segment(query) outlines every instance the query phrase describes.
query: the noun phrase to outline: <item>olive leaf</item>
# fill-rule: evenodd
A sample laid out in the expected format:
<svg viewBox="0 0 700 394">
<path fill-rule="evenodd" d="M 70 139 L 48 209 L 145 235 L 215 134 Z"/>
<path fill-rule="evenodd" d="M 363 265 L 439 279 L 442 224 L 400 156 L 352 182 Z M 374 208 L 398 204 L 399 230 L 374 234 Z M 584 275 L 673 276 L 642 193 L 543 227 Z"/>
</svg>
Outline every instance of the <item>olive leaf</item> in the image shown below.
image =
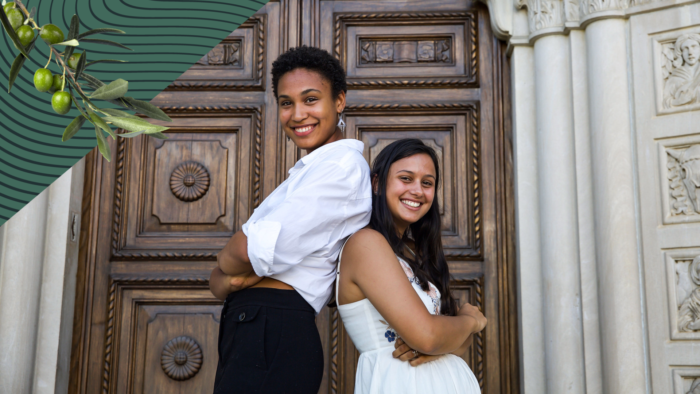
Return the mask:
<svg viewBox="0 0 700 394">
<path fill-rule="evenodd" d="M 83 33 L 76 38 L 81 39 L 91 35 L 103 33 L 114 33 L 125 34 L 125 32 L 121 30 L 110 28 L 99 28 L 97 29 L 93 29 Z"/>
<path fill-rule="evenodd" d="M 8 87 L 8 94 L 12 87 L 14 82 L 18 75 L 27 57 L 21 54 L 18 54 L 13 63 L 9 74 Z M 27 55 L 33 50 L 35 43 L 38 38 L 38 35 L 29 45 L 26 49 Z"/>
<path fill-rule="evenodd" d="M 129 113 L 122 111 L 114 109 L 106 108 L 100 108 L 99 111 L 106 114 L 110 116 L 121 117 L 136 119 L 140 120 L 141 118 L 137 116 L 129 114 Z"/>
<path fill-rule="evenodd" d="M 85 123 L 86 119 L 83 115 L 79 115 L 67 126 L 63 134 L 62 138 L 62 142 L 68 141 L 70 139 L 78 132 L 83 125 Z"/>
<path fill-rule="evenodd" d="M 67 37 L 67 40 L 76 39 L 79 32 L 79 17 L 74 14 L 71 20 L 71 23 Z M 75 47 L 68 46 L 65 51 L 64 55 L 64 59 L 68 59 L 73 53 Z"/>
<path fill-rule="evenodd" d="M 84 43 L 91 43 L 107 45 L 114 46 L 133 51 L 132 49 L 121 44 L 113 41 L 98 39 L 81 39 L 80 41 Z"/>
<path fill-rule="evenodd" d="M 84 70 L 86 66 L 87 52 L 87 50 L 83 50 L 82 54 L 81 54 L 77 64 L 76 67 L 76 71 L 74 77 L 76 79 L 78 79 L 80 75 Z"/>
<path fill-rule="evenodd" d="M 102 59 L 100 60 L 92 61 L 86 64 L 85 68 L 86 68 L 94 64 L 103 63 L 124 63 L 129 61 L 120 60 L 108 59 Z"/>
<path fill-rule="evenodd" d="M 148 134 L 151 136 L 155 138 L 162 139 L 167 139 L 169 138 L 165 135 L 159 132 L 158 133 L 154 133 Z"/>
<path fill-rule="evenodd" d="M 88 113 L 89 113 L 91 122 L 95 125 L 98 126 L 105 131 L 114 139 L 116 139 L 116 135 L 106 122 L 100 117 L 92 111 L 88 108 L 90 107 L 86 108 Z"/>
<path fill-rule="evenodd" d="M 95 90 L 90 96 L 92 99 L 111 100 L 122 97 L 127 93 L 128 89 L 128 81 L 121 79 L 117 79 L 109 84 L 101 87 Z"/>
<path fill-rule="evenodd" d="M 69 93 L 75 105 L 81 113 L 84 118 L 89 119 L 89 116 L 83 111 L 82 107 L 78 102 L 73 93 L 73 91 L 70 84 L 68 85 L 69 89 Z"/>
<path fill-rule="evenodd" d="M 79 45 L 79 41 L 75 39 L 71 39 L 60 43 L 53 44 L 53 45 L 72 46 L 74 47 Z"/>
<path fill-rule="evenodd" d="M 95 131 L 97 139 L 98 147 L 99 150 L 102 155 L 108 162 L 111 161 L 111 153 L 110 148 L 101 130 L 98 126 L 95 126 Z"/>
<path fill-rule="evenodd" d="M 97 89 L 103 86 L 105 86 L 104 82 L 91 75 L 84 72 L 79 76 L 81 77 L 86 81 L 87 81 L 90 86 L 94 89 Z"/>
<path fill-rule="evenodd" d="M 78 93 L 85 102 L 91 105 L 96 107 L 90 100 L 87 96 L 86 96 L 75 86 L 73 81 L 69 78 L 66 79 L 69 83 Z"/>
<path fill-rule="evenodd" d="M 121 117 L 108 116 L 103 119 L 107 122 L 110 122 L 114 125 L 125 130 L 136 132 L 137 131 L 142 131 L 147 134 L 157 133 L 170 129 L 167 127 L 154 125 L 146 121 L 140 119 L 136 119 Z"/>
<path fill-rule="evenodd" d="M 9 21 L 4 11 L 4 9 L 0 9 L 0 20 L 5 29 L 7 33 L 10 37 L 14 45 L 25 57 L 29 57 L 23 46 L 20 41 L 15 31 Z"/>
<path fill-rule="evenodd" d="M 144 131 L 143 130 L 139 130 L 141 131 L 132 132 L 121 134 L 119 134 L 120 137 L 127 138 L 131 138 L 135 137 L 144 133 Z"/>
<path fill-rule="evenodd" d="M 159 108 L 147 102 L 135 99 L 132 97 L 124 97 L 125 101 L 132 106 L 134 111 L 141 113 L 151 118 L 159 120 L 168 121 L 172 121 L 172 119 L 167 115 Z"/>
</svg>

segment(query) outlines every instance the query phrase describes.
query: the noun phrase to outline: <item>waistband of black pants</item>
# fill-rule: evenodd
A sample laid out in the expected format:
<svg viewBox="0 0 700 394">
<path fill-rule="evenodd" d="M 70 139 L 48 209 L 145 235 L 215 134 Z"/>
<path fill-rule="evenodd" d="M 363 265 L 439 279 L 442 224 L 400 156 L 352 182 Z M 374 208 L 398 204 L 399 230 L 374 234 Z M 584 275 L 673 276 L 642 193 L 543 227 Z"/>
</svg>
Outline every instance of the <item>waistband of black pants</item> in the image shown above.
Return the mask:
<svg viewBox="0 0 700 394">
<path fill-rule="evenodd" d="M 315 310 L 296 290 L 288 290 L 269 288 L 256 288 L 254 287 L 231 293 L 227 297 L 225 303 L 230 308 L 254 305 L 270 307 L 282 309 L 296 310 L 313 313 L 315 317 Z"/>
</svg>

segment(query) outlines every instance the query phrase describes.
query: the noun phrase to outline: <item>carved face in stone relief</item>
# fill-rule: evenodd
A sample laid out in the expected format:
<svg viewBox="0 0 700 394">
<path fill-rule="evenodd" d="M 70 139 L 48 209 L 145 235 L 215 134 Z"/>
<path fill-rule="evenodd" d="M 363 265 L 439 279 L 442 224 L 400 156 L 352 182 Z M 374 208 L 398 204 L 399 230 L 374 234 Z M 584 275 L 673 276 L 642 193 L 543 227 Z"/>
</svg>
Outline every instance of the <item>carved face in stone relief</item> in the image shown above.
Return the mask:
<svg viewBox="0 0 700 394">
<path fill-rule="evenodd" d="M 696 212 L 700 212 L 700 145 L 693 145 L 683 151 L 670 149 L 667 151 L 671 156 L 675 158 L 680 166 L 681 173 L 680 177 L 687 191 L 689 199 L 692 201 Z"/>
<path fill-rule="evenodd" d="M 696 41 L 697 40 L 688 39 L 681 45 L 682 55 L 685 62 L 686 63 L 692 66 L 696 64 L 700 56 L 700 42 Z"/>
<path fill-rule="evenodd" d="M 682 59 L 683 65 L 690 66 L 695 66 L 700 58 L 700 34 L 684 34 L 676 40 L 674 50 L 677 63 Z M 680 64 L 676 64 L 676 68 L 680 66 Z"/>
</svg>

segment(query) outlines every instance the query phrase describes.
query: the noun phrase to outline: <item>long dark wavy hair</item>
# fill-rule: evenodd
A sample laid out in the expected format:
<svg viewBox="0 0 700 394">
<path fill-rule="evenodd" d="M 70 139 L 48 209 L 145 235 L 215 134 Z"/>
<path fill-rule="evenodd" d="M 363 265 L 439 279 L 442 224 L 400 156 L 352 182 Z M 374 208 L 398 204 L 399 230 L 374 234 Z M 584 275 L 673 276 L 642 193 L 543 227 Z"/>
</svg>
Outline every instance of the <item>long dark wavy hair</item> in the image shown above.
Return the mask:
<svg viewBox="0 0 700 394">
<path fill-rule="evenodd" d="M 390 166 L 398 160 L 418 154 L 426 154 L 430 156 L 434 164 L 436 172 L 435 187 L 436 192 L 439 186 L 440 174 L 437 155 L 434 150 L 418 139 L 401 139 L 390 144 L 381 151 L 372 164 L 371 180 L 377 179 L 378 188 L 372 199 L 372 212 L 370 223 L 373 229 L 381 233 L 386 239 L 395 253 L 407 262 L 420 282 L 421 288 L 425 291 L 429 290 L 428 281 L 432 282 L 438 289 L 441 295 L 441 314 L 451 316 L 455 315 L 457 311 L 457 304 L 449 289 L 450 278 L 449 269 L 443 251 L 441 237 L 441 223 L 437 193 L 428 212 L 416 222 L 410 225 L 401 239 L 398 235 L 393 217 L 389 209 L 386 198 L 386 189 Z M 416 257 L 408 256 L 405 252 L 407 248 L 406 241 L 410 239 L 414 240 Z"/>
</svg>

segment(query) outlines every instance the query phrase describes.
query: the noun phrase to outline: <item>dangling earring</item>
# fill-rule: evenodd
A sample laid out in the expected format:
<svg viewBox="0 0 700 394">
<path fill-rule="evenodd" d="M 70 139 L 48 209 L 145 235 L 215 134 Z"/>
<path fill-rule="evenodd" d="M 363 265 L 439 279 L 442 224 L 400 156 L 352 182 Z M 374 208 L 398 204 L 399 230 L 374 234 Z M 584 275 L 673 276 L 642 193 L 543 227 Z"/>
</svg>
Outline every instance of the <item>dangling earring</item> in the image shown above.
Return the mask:
<svg viewBox="0 0 700 394">
<path fill-rule="evenodd" d="M 341 131 L 344 135 L 345 131 L 345 127 L 346 125 L 342 118 L 342 112 L 337 114 L 339 119 L 337 126 L 341 129 Z"/>
</svg>

